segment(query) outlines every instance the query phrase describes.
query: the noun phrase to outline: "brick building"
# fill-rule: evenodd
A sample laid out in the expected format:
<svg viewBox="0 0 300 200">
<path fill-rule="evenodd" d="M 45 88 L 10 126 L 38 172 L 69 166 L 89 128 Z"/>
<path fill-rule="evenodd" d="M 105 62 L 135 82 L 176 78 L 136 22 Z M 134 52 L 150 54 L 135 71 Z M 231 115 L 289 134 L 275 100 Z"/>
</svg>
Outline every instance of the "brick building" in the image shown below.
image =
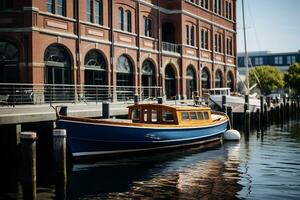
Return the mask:
<svg viewBox="0 0 300 200">
<path fill-rule="evenodd" d="M 96 85 L 116 87 L 122 86 L 128 87 L 135 86 L 135 92 L 139 93 L 142 87 L 157 86 L 162 88 L 160 92 L 166 99 L 177 97 L 177 99 L 191 99 L 194 91 L 201 93 L 202 89 L 218 87 L 230 87 L 235 91 L 236 72 L 236 0 L 1 0 L 0 5 L 0 83 L 64 84 L 77 85 Z M 43 97 L 36 94 L 36 98 L 43 102 Z"/>
</svg>

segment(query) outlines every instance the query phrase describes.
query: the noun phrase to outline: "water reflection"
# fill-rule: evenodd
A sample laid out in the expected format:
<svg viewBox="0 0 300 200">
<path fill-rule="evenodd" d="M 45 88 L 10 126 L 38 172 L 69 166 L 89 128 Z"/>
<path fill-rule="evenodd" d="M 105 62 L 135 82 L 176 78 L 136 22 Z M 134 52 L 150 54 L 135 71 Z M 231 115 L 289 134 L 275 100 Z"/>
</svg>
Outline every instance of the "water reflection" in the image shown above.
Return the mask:
<svg viewBox="0 0 300 200">
<path fill-rule="evenodd" d="M 157 155 L 127 159 L 122 159 L 111 161 L 104 161 L 88 164 L 78 164 L 74 165 L 69 178 L 69 189 L 68 193 L 71 199 L 83 198 L 94 199 L 101 197 L 105 198 L 114 199 L 118 198 L 122 199 L 131 198 L 142 198 L 181 199 L 197 199 L 201 198 L 208 199 L 233 199 L 237 192 L 241 190 L 241 185 L 237 182 L 240 180 L 239 169 L 239 143 L 226 143 L 225 145 L 205 151 L 199 151 L 199 149 L 192 149 Z"/>
</svg>

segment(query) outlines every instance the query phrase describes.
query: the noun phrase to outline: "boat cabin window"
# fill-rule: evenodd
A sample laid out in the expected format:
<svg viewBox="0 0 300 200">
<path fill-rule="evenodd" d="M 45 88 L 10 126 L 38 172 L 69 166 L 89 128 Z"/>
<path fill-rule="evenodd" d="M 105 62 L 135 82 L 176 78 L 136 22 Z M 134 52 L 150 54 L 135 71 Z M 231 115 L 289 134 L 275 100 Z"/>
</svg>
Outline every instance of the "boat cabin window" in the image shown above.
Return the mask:
<svg viewBox="0 0 300 200">
<path fill-rule="evenodd" d="M 157 110 L 151 110 L 151 122 L 157 122 L 158 121 L 157 116 Z"/>
<path fill-rule="evenodd" d="M 149 110 L 145 109 L 143 111 L 143 121 L 146 122 L 148 121 L 148 111 Z"/>
<path fill-rule="evenodd" d="M 172 112 L 171 111 L 163 110 L 162 113 L 162 121 L 165 122 L 174 122 L 174 116 Z"/>
<path fill-rule="evenodd" d="M 197 112 L 198 121 L 199 120 L 203 120 L 204 118 L 203 117 L 203 113 L 201 112 Z"/>
<path fill-rule="evenodd" d="M 189 120 L 189 117 L 188 112 L 181 112 L 182 121 L 183 120 Z"/>
<path fill-rule="evenodd" d="M 197 120 L 197 117 L 196 112 L 190 112 L 190 119 L 193 120 Z"/>
<path fill-rule="evenodd" d="M 202 113 L 204 114 L 204 119 L 206 120 L 210 119 L 209 118 L 208 112 L 207 112 Z"/>
<path fill-rule="evenodd" d="M 135 121 L 139 121 L 140 119 L 140 110 L 138 109 L 134 109 L 132 112 L 132 120 Z"/>
</svg>

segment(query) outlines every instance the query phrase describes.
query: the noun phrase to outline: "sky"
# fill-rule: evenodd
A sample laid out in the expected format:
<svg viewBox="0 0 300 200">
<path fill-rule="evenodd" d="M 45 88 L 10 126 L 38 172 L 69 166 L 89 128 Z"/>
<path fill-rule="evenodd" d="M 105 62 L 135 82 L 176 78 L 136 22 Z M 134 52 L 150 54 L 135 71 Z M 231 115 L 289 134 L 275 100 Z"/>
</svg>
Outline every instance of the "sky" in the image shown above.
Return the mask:
<svg viewBox="0 0 300 200">
<path fill-rule="evenodd" d="M 300 0 L 244 0 L 245 8 L 245 12 L 247 40 L 247 48 L 248 52 L 253 51 L 289 52 L 300 51 Z M 242 17 L 242 0 L 237 0 L 237 42 L 238 52 L 244 52 L 244 43 Z"/>
</svg>

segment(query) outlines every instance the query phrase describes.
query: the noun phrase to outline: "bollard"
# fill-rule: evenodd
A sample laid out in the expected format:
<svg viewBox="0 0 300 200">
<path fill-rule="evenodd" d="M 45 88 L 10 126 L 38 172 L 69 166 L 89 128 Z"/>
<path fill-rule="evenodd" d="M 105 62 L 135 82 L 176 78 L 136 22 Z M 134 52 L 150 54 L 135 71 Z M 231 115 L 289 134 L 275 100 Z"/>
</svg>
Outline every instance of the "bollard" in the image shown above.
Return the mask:
<svg viewBox="0 0 300 200">
<path fill-rule="evenodd" d="M 224 94 L 222 97 L 222 112 L 225 112 L 226 114 L 226 97 Z"/>
<path fill-rule="evenodd" d="M 66 130 L 64 129 L 54 129 L 53 132 L 53 160 L 55 175 L 55 187 L 56 199 L 66 199 L 66 182 L 67 178 L 66 165 Z"/>
<path fill-rule="evenodd" d="M 163 104 L 163 97 L 158 97 L 157 100 L 158 100 L 158 104 Z"/>
<path fill-rule="evenodd" d="M 21 150 L 21 177 L 20 177 L 22 185 L 23 195 L 23 199 L 37 199 L 36 190 L 36 144 L 37 136 L 35 132 L 21 132 L 20 138 Z"/>
<path fill-rule="evenodd" d="M 228 115 L 231 126 L 232 129 L 233 127 L 233 116 L 232 107 L 230 106 L 228 106 L 226 110 L 227 110 L 227 115 Z"/>
<path fill-rule="evenodd" d="M 68 108 L 67 106 L 62 106 L 59 112 L 59 115 L 66 116 L 67 116 L 67 112 Z"/>
<path fill-rule="evenodd" d="M 102 104 L 102 118 L 106 119 L 110 118 L 110 103 L 108 101 L 104 101 Z"/>
<path fill-rule="evenodd" d="M 140 96 L 136 95 L 134 97 L 134 103 L 136 106 L 139 102 L 139 97 Z"/>
</svg>

